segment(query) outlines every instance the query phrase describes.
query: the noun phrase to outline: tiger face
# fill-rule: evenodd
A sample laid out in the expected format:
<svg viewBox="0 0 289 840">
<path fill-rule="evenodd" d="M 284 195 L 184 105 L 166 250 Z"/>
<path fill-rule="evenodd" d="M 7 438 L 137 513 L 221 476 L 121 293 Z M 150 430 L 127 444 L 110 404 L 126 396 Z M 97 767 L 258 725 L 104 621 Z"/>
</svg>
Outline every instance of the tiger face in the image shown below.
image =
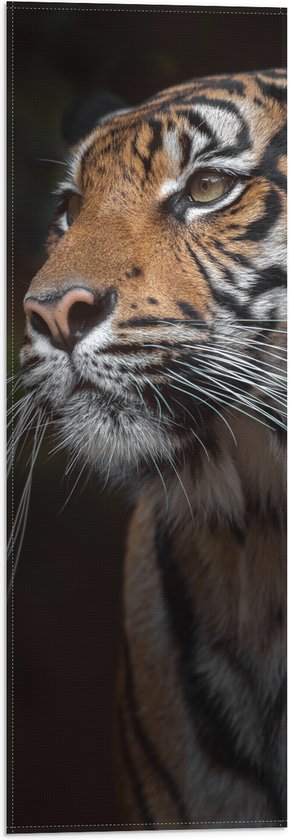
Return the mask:
<svg viewBox="0 0 289 840">
<path fill-rule="evenodd" d="M 209 78 L 167 89 L 135 109 L 108 115 L 71 154 L 66 181 L 60 185 L 58 207 L 48 239 L 48 260 L 33 280 L 24 301 L 27 324 L 21 359 L 26 386 L 34 393 L 35 405 L 55 417 L 63 440 L 81 461 L 117 474 L 185 458 L 188 451 L 196 460 L 216 452 L 219 428 L 234 413 L 240 420 L 245 413 L 280 435 L 284 424 L 282 320 L 285 316 L 285 78 L 282 70 Z"/>
</svg>

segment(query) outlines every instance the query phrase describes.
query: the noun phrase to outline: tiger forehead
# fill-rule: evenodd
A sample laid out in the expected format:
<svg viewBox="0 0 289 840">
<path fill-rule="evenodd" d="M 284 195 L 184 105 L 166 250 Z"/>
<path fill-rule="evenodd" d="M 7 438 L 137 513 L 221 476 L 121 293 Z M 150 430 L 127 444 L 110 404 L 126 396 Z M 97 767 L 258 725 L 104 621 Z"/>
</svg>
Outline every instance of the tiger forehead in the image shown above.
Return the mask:
<svg viewBox="0 0 289 840">
<path fill-rule="evenodd" d="M 278 96 L 273 108 L 270 98 L 270 83 L 265 72 L 256 74 L 242 74 L 204 79 L 165 90 L 140 106 L 123 113 L 112 115 L 94 130 L 77 152 L 77 177 L 83 184 L 93 178 L 93 172 L 98 176 L 107 174 L 106 162 L 113 159 L 114 169 L 134 166 L 133 175 L 142 170 L 145 177 L 150 173 L 153 160 L 162 154 L 168 166 L 181 169 L 190 162 L 191 153 L 213 152 L 224 147 L 235 148 L 237 153 L 252 149 L 253 154 L 264 147 L 271 129 L 267 111 L 271 109 L 276 129 L 283 119 L 282 108 L 284 104 L 285 76 L 283 71 L 275 71 L 274 83 Z"/>
<path fill-rule="evenodd" d="M 108 158 L 113 159 L 114 168 L 119 167 L 123 169 L 123 164 L 128 164 L 132 169 L 140 164 L 144 175 L 149 175 L 152 163 L 156 157 L 162 156 L 167 165 L 181 165 L 185 150 L 191 148 L 192 136 L 190 126 L 185 124 L 184 119 L 178 122 L 171 117 L 167 119 L 155 118 L 139 118 L 138 122 L 128 123 L 117 130 L 112 129 L 105 137 L 95 137 L 91 144 L 81 159 L 81 173 L 83 177 L 93 169 L 101 174 L 103 168 Z M 197 122 L 201 123 L 201 117 Z"/>
<path fill-rule="evenodd" d="M 113 118 L 105 131 L 97 128 L 79 159 L 79 175 L 85 185 L 86 176 L 107 174 L 106 163 L 113 161 L 113 170 L 120 169 L 124 173 L 124 165 L 128 165 L 135 176 L 137 171 L 147 178 L 156 159 L 164 165 L 160 167 L 159 174 L 172 174 L 183 169 L 189 163 L 191 155 L 215 149 L 223 144 L 234 143 L 242 129 L 242 117 L 233 110 L 227 112 L 226 123 L 220 119 L 220 111 L 218 107 L 192 103 L 191 108 L 177 109 L 170 107 L 168 113 L 141 112 L 120 124 Z"/>
</svg>

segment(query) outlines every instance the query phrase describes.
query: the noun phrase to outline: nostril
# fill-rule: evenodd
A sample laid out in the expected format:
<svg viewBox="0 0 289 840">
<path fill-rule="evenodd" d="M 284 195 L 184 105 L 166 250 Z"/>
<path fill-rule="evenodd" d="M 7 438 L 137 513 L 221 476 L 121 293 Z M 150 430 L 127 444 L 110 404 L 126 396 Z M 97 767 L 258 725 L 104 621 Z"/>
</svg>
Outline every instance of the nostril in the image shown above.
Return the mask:
<svg viewBox="0 0 289 840">
<path fill-rule="evenodd" d="M 68 320 L 70 331 L 76 339 L 81 336 L 95 326 L 99 321 L 98 306 L 81 302 L 73 304 L 69 312 Z"/>
<path fill-rule="evenodd" d="M 51 332 L 47 324 L 43 318 L 36 312 L 33 312 L 30 317 L 30 323 L 33 329 L 41 335 L 52 338 L 51 337 Z"/>
<path fill-rule="evenodd" d="M 24 303 L 24 310 L 32 328 L 38 334 L 50 339 L 51 343 L 67 352 L 71 352 L 75 344 L 83 338 L 89 332 L 107 318 L 113 311 L 117 301 L 117 292 L 112 288 L 103 293 L 96 294 L 88 289 L 75 287 L 69 290 L 62 295 L 57 295 L 53 301 L 50 296 L 48 300 L 27 299 Z"/>
<path fill-rule="evenodd" d="M 104 295 L 99 297 L 94 303 L 79 302 L 75 302 L 71 307 L 68 314 L 68 322 L 71 333 L 77 341 L 92 329 L 106 319 L 112 312 L 115 306 L 117 299 L 117 295 L 115 291 L 111 290 Z"/>
</svg>

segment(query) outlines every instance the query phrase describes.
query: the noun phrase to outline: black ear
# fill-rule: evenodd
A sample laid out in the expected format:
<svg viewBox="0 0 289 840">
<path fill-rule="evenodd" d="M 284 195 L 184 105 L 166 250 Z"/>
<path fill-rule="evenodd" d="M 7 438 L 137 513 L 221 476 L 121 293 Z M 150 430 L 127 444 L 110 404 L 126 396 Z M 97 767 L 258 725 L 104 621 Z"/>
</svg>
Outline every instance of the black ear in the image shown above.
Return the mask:
<svg viewBox="0 0 289 840">
<path fill-rule="evenodd" d="M 96 126 L 100 119 L 112 112 L 128 107 L 126 102 L 121 98 L 103 90 L 99 90 L 88 94 L 75 96 L 68 105 L 63 115 L 61 127 L 63 137 L 69 146 L 73 146 L 90 133 Z"/>
</svg>

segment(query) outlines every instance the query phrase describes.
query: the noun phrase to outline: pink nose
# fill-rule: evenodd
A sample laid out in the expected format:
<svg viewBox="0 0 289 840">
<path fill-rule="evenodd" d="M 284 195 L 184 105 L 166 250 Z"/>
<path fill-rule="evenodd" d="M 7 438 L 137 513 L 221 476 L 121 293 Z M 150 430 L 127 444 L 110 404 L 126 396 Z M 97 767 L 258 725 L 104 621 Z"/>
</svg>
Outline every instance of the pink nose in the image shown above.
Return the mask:
<svg viewBox="0 0 289 840">
<path fill-rule="evenodd" d="M 41 299 L 34 297 L 28 297 L 24 304 L 24 310 L 31 326 L 34 331 L 49 338 L 53 344 L 66 350 L 72 350 L 75 344 L 95 327 L 105 320 L 115 307 L 117 296 L 115 291 L 111 289 L 104 294 L 97 296 L 87 289 L 74 287 L 56 299 Z"/>
</svg>

